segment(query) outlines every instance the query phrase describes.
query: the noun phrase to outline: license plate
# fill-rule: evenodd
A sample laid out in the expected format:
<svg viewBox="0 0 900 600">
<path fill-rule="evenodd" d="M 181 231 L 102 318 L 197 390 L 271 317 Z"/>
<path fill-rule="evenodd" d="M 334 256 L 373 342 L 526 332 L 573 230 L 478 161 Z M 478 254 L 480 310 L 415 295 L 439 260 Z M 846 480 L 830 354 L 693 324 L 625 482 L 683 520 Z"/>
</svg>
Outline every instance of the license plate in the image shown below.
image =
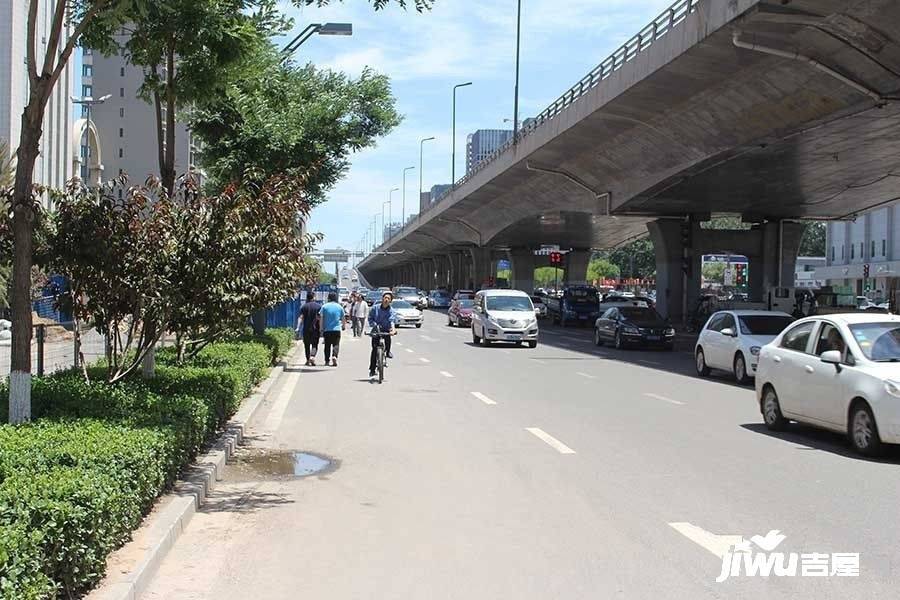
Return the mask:
<svg viewBox="0 0 900 600">
<path fill-rule="evenodd" d="M 662 337 L 658 336 L 652 335 L 651 336 L 647 336 L 647 339 L 650 341 L 660 341 Z"/>
<path fill-rule="evenodd" d="M 507 335 L 506 338 L 507 340 L 512 341 L 517 341 L 521 339 L 521 335 Z"/>
</svg>

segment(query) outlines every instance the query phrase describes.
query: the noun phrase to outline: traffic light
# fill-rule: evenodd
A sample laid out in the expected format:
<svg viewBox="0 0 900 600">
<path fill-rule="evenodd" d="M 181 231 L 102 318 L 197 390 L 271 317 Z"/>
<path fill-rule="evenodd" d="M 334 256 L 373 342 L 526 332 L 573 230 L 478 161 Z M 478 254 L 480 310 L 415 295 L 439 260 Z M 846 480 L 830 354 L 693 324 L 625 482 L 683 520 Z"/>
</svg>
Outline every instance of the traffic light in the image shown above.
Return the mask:
<svg viewBox="0 0 900 600">
<path fill-rule="evenodd" d="M 551 252 L 549 255 L 550 265 L 556 267 L 561 267 L 563 264 L 563 257 L 562 253 L 558 252 Z"/>
<path fill-rule="evenodd" d="M 870 276 L 870 266 L 867 262 L 863 267 L 863 278 L 867 280 Z"/>
<path fill-rule="evenodd" d="M 735 267 L 735 286 L 742 286 L 746 285 L 746 265 L 742 264 L 736 264 Z"/>
</svg>

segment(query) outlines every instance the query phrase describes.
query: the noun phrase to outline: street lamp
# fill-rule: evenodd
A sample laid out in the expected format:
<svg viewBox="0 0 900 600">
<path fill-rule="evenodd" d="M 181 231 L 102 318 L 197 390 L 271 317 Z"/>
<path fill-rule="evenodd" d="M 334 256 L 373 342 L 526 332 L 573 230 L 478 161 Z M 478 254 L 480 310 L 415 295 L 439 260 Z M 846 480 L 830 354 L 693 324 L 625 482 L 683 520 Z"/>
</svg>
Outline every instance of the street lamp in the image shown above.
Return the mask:
<svg viewBox="0 0 900 600">
<path fill-rule="evenodd" d="M 423 192 L 423 147 L 425 142 L 435 140 L 434 136 L 433 136 L 420 140 L 420 165 L 419 170 L 420 174 L 419 189 L 419 200 L 421 203 L 421 196 Z"/>
<path fill-rule="evenodd" d="M 465 82 L 467 83 L 458 84 L 453 87 L 453 98 L 452 121 L 452 154 L 451 177 L 451 187 L 455 187 L 455 152 L 456 130 L 456 93 L 457 89 L 462 87 L 471 86 L 473 82 Z"/>
<path fill-rule="evenodd" d="M 352 23 L 327 23 L 323 24 L 313 23 L 304 28 L 281 52 L 285 55 L 283 61 L 314 34 L 333 36 L 352 36 Z"/>
<path fill-rule="evenodd" d="M 517 0 L 517 25 L 516 48 L 515 84 L 514 94 L 513 137 L 513 143 L 517 144 L 518 125 L 519 91 L 520 51 L 521 27 L 521 0 Z"/>
<path fill-rule="evenodd" d="M 392 195 L 395 191 L 399 191 L 400 188 L 394 188 L 389 191 L 389 199 L 382 204 L 382 224 L 384 228 L 384 206 L 387 205 L 388 207 L 388 228 L 389 238 L 392 238 L 393 233 L 392 222 L 391 210 L 392 206 Z M 382 236 L 382 243 L 384 243 L 384 231 L 383 229 Z"/>
<path fill-rule="evenodd" d="M 86 126 L 87 124 L 85 135 L 87 140 L 88 156 L 85 158 L 88 159 L 88 179 L 87 184 L 90 185 L 90 164 L 89 160 L 91 156 L 90 146 L 91 124 L 91 116 L 93 105 L 100 105 L 112 97 L 110 93 L 94 100 L 91 96 L 80 98 L 69 96 L 73 104 L 79 104 L 86 107 Z"/>
<path fill-rule="evenodd" d="M 401 230 L 405 225 L 405 207 L 406 177 L 406 173 L 411 170 L 415 170 L 414 166 L 404 168 L 403 173 L 402 201 Z"/>
</svg>

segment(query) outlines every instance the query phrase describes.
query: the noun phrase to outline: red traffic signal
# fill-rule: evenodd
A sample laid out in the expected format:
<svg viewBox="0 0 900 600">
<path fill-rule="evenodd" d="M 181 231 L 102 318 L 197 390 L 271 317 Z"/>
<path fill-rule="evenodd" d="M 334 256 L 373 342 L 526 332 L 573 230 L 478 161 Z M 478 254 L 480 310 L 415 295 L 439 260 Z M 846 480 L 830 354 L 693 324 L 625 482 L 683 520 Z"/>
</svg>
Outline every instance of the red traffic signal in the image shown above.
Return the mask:
<svg viewBox="0 0 900 600">
<path fill-rule="evenodd" d="M 563 262 L 562 253 L 558 252 L 552 252 L 549 254 L 550 264 L 552 266 L 562 266 Z"/>
</svg>

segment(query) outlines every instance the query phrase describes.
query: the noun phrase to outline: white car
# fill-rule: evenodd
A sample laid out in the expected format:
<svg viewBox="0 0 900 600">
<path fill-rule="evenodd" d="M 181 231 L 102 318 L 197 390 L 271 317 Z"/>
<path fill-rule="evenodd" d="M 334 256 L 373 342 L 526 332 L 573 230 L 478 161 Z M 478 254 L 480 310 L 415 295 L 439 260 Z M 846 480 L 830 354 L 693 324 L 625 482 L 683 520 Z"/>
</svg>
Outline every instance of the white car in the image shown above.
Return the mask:
<svg viewBox="0 0 900 600">
<path fill-rule="evenodd" d="M 517 344 L 526 343 L 532 348 L 537 347 L 539 331 L 536 312 L 530 296 L 524 292 L 516 290 L 483 290 L 475 294 L 472 321 L 472 333 L 473 343 L 488 346 L 494 341 L 512 342 Z"/>
<path fill-rule="evenodd" d="M 855 449 L 864 455 L 878 455 L 884 444 L 900 444 L 900 316 L 880 314 L 851 313 L 806 318 L 796 322 L 760 352 L 756 384 L 757 399 L 766 425 L 771 430 L 781 430 L 790 419 L 846 434 Z"/>
<path fill-rule="evenodd" d="M 404 300 L 393 300 L 392 307 L 397 314 L 397 322 L 395 323 L 397 327 L 405 325 L 413 325 L 420 329 L 424 321 L 424 316 L 422 311 L 417 307 Z"/>
<path fill-rule="evenodd" d="M 738 383 L 745 384 L 756 375 L 758 354 L 763 346 L 769 343 L 789 325 L 794 321 L 793 316 L 782 312 L 745 310 L 747 311 L 722 311 L 714 313 L 709 319 L 699 335 L 695 348 L 695 364 L 699 376 L 708 376 L 711 369 L 724 370 L 732 373 Z"/>
</svg>

